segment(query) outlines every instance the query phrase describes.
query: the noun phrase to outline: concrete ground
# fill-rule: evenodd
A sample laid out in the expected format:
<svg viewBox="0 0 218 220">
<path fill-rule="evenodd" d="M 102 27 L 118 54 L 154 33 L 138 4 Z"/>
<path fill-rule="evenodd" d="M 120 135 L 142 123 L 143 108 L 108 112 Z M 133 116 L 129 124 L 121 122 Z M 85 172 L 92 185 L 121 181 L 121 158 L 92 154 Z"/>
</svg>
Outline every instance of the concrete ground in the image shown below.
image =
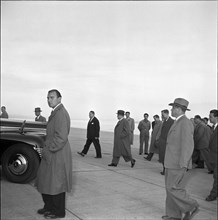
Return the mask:
<svg viewBox="0 0 218 220">
<path fill-rule="evenodd" d="M 130 163 L 126 163 L 121 159 L 118 167 L 108 167 L 107 165 L 111 162 L 112 156 L 113 133 L 105 132 L 101 132 L 101 142 L 103 157 L 102 159 L 95 159 L 95 151 L 93 146 L 91 146 L 87 156 L 82 157 L 75 152 L 82 150 L 85 140 L 86 131 L 81 129 L 71 129 L 70 140 L 72 149 L 73 165 L 73 191 L 67 195 L 66 207 L 67 213 L 65 219 L 74 220 L 143 220 L 161 220 L 161 216 L 165 215 L 165 197 L 164 178 L 160 173 L 162 167 L 157 161 L 157 156 L 154 156 L 151 162 L 144 160 L 143 156 L 138 154 L 138 136 L 135 136 L 134 145 L 132 149 L 133 156 L 136 160 L 136 164 L 134 168 L 130 168 Z M 43 207 L 41 196 L 33 186 L 33 182 L 28 184 L 17 184 L 8 182 L 3 176 L 1 183 L 1 220 L 35 220 L 44 218 L 36 213 L 38 209 Z M 197 200 L 200 205 L 200 212 L 193 218 L 196 220 L 217 220 L 217 201 L 209 202 L 204 200 L 210 191 L 213 181 L 213 177 L 207 173 L 207 169 L 194 169 L 188 172 L 190 180 L 187 188 L 192 197 Z"/>
</svg>

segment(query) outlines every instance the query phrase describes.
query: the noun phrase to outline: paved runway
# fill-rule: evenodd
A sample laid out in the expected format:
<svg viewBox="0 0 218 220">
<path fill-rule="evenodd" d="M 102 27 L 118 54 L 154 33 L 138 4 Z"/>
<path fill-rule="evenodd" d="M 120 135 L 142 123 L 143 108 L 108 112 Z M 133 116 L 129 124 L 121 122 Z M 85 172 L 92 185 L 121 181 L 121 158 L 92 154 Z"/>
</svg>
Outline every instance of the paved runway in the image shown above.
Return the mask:
<svg viewBox="0 0 218 220">
<path fill-rule="evenodd" d="M 165 198 L 164 177 L 159 173 L 162 169 L 161 165 L 157 162 L 157 156 L 155 156 L 151 162 L 144 160 L 142 155 L 138 155 L 138 136 L 135 136 L 134 144 L 132 151 L 133 156 L 136 160 L 136 164 L 134 168 L 130 168 L 130 163 L 126 163 L 121 159 L 118 167 L 108 167 L 107 165 L 111 162 L 112 156 L 113 133 L 105 132 L 101 132 L 101 143 L 103 155 L 103 159 L 95 159 L 95 152 L 92 144 L 87 156 L 82 157 L 76 153 L 82 149 L 85 143 L 86 131 L 82 129 L 71 129 L 70 139 L 73 161 L 73 191 L 67 195 L 66 207 L 67 209 L 67 216 L 63 219 L 77 220 L 161 220 L 161 216 L 165 214 Z M 41 196 L 34 187 L 33 183 L 25 184 L 20 184 L 10 183 L 2 177 L 1 184 L 1 220 L 35 220 L 44 218 L 36 213 L 39 208 L 42 208 L 43 204 Z M 212 175 L 207 174 L 207 169 L 194 169 L 189 171 L 190 179 L 188 186 L 188 192 L 200 203 L 200 212 L 193 218 L 196 220 L 217 220 L 217 201 L 210 202 L 206 202 L 205 198 L 208 194 L 212 186 L 213 180 Z"/>
</svg>

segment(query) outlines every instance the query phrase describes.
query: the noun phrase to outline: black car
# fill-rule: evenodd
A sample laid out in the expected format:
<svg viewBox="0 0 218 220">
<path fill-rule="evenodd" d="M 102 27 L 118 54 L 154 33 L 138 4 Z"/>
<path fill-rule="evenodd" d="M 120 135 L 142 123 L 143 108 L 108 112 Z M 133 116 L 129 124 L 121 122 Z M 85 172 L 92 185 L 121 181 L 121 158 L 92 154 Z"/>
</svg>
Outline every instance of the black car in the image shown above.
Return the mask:
<svg viewBox="0 0 218 220">
<path fill-rule="evenodd" d="M 10 181 L 18 183 L 26 183 L 34 179 L 36 175 L 40 163 L 42 148 L 43 148 L 46 134 L 46 123 L 21 121 L 6 119 L 0 119 L 0 144 L 1 160 L 2 170 L 5 177 Z"/>
</svg>

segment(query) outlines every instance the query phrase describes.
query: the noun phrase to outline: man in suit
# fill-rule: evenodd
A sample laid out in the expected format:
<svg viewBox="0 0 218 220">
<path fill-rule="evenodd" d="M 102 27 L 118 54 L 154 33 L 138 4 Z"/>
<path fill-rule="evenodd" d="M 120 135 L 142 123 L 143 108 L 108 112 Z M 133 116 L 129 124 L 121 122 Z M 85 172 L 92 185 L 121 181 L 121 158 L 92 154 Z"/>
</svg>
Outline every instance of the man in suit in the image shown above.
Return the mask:
<svg viewBox="0 0 218 220">
<path fill-rule="evenodd" d="M 35 112 L 36 118 L 35 116 L 35 121 L 44 122 L 46 122 L 46 118 L 41 115 L 41 111 L 40 107 L 36 107 L 38 108 L 35 108 Z"/>
<path fill-rule="evenodd" d="M 170 129 L 174 122 L 174 120 L 169 116 L 169 112 L 168 109 L 165 109 L 161 111 L 161 115 L 162 119 L 163 122 L 159 131 L 160 131 L 160 134 L 157 134 L 157 139 L 156 143 L 159 151 L 159 162 L 162 163 L 163 167 L 163 172 L 162 170 L 161 175 L 163 175 L 165 174 L 164 161 L 166 146 L 166 142 L 168 133 Z"/>
<path fill-rule="evenodd" d="M 42 194 L 42 198 L 44 203 L 44 207 L 38 210 L 38 214 L 44 215 L 45 219 L 49 219 L 64 218 L 66 213 L 65 212 L 65 196 L 66 192 L 70 192 L 72 188 L 72 156 L 71 151 L 70 144 L 68 140 L 68 136 L 70 131 L 70 118 L 68 113 L 61 102 L 62 97 L 59 91 L 55 89 L 49 91 L 47 96 L 48 104 L 53 110 L 49 118 L 46 130 L 46 138 L 42 153 L 42 159 L 39 167 L 35 184 L 38 190 Z"/>
<path fill-rule="evenodd" d="M 8 114 L 6 110 L 6 107 L 4 106 L 1 107 L 1 112 L 2 112 L 0 116 L 0 118 L 4 118 L 8 119 L 9 118 Z"/>
<path fill-rule="evenodd" d="M 111 164 L 107 165 L 110 166 L 116 167 L 119 162 L 120 156 L 124 156 L 123 157 L 126 162 L 130 161 L 131 163 L 131 167 L 133 168 L 135 164 L 135 160 L 132 157 L 130 145 L 130 128 L 128 122 L 124 117 L 125 112 L 122 110 L 118 110 L 117 115 L 118 120 L 119 120 L 114 130 L 114 139 L 113 154 L 113 158 Z"/>
<path fill-rule="evenodd" d="M 145 113 L 144 115 L 144 119 L 139 122 L 138 128 L 140 132 L 140 141 L 139 154 L 140 156 L 143 152 L 143 144 L 144 146 L 144 154 L 148 155 L 148 149 L 149 135 L 149 131 L 151 127 L 151 124 L 149 120 L 148 119 L 149 116 L 148 113 Z"/>
<path fill-rule="evenodd" d="M 194 147 L 193 135 L 194 131 L 194 127 L 191 121 L 186 117 L 185 112 L 190 109 L 187 108 L 189 103 L 188 101 L 182 98 L 176 98 L 173 103 L 168 104 L 172 106 L 171 115 L 176 118 L 174 123 L 171 127 L 168 133 L 167 140 L 165 156 L 164 165 L 166 169 L 165 174 L 166 198 L 166 215 L 161 218 L 168 220 L 181 220 L 184 213 L 183 220 L 191 220 L 194 216 L 199 210 L 199 206 L 196 200 L 192 199 L 187 193 L 185 188 L 187 183 L 186 179 L 186 175 L 187 169 L 191 169 L 192 165 L 191 159 Z"/>
<path fill-rule="evenodd" d="M 208 170 L 211 171 L 212 169 L 209 160 L 209 151 L 208 146 L 209 148 L 209 142 L 211 133 L 211 129 L 204 123 L 199 115 L 195 115 L 194 120 L 195 125 L 194 132 L 194 151 L 192 157 L 192 162 L 197 164 L 197 167 L 195 168 L 204 168 L 204 161 L 207 166 Z"/>
<path fill-rule="evenodd" d="M 213 176 L 214 180 L 212 189 L 209 195 L 207 196 L 206 201 L 215 201 L 218 196 L 217 187 L 218 189 L 217 177 L 218 173 L 217 168 L 217 156 L 218 150 L 217 152 L 218 142 L 218 127 L 217 129 L 218 121 L 218 110 L 214 110 L 211 110 L 209 116 L 210 121 L 213 125 L 212 132 L 212 134 L 210 138 L 209 147 L 209 154 L 210 162 L 213 168 Z"/>
<path fill-rule="evenodd" d="M 127 112 L 125 113 L 126 117 L 127 122 L 128 121 L 130 128 L 130 144 L 133 145 L 134 134 L 135 124 L 135 123 L 134 119 L 130 117 L 130 112 Z"/>
<path fill-rule="evenodd" d="M 94 158 L 102 158 L 100 142 L 99 141 L 100 126 L 99 121 L 95 116 L 95 112 L 94 111 L 90 111 L 89 113 L 89 117 L 90 119 L 87 126 L 87 137 L 86 144 L 84 146 L 83 150 L 80 152 L 76 152 L 79 154 L 84 157 L 87 154 L 91 144 L 93 143 L 96 151 L 96 157 Z"/>
</svg>

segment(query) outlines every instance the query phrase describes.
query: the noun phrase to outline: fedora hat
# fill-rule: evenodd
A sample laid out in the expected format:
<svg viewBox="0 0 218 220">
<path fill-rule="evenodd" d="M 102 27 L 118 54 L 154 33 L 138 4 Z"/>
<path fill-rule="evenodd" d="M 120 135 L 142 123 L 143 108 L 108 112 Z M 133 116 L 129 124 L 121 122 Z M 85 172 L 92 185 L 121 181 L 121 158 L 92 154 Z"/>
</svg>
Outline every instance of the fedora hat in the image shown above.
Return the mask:
<svg viewBox="0 0 218 220">
<path fill-rule="evenodd" d="M 173 105 L 179 106 L 183 108 L 188 111 L 189 111 L 191 110 L 187 108 L 189 103 L 186 99 L 182 98 L 176 98 L 173 103 L 168 104 L 171 106 L 175 106 Z"/>
<path fill-rule="evenodd" d="M 40 107 L 36 107 L 38 108 L 35 108 L 35 112 L 41 112 L 41 111 Z"/>
<path fill-rule="evenodd" d="M 120 115 L 124 116 L 125 112 L 122 110 L 118 110 L 116 114 L 119 115 Z"/>
</svg>

